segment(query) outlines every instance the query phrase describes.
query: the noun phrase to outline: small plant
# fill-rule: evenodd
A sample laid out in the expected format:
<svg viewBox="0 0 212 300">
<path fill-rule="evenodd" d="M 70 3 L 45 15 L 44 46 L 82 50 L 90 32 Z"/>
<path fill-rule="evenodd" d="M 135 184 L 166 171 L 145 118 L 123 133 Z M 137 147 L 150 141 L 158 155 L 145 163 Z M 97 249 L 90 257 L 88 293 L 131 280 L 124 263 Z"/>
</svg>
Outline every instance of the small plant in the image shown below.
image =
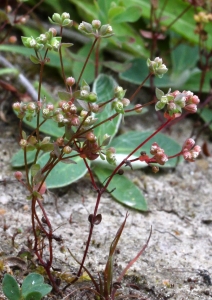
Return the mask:
<svg viewBox="0 0 212 300">
<path fill-rule="evenodd" d="M 2 287 L 4 295 L 10 300 L 39 300 L 46 295 L 53 289 L 50 285 L 44 283 L 44 277 L 39 274 L 35 273 L 31 273 L 27 275 L 22 284 L 21 289 L 14 278 L 14 277 L 8 274 L 5 274 L 4 279 L 3 277 Z"/>
<path fill-rule="evenodd" d="M 35 52 L 30 56 L 30 60 L 39 67 L 39 80 L 37 97 L 36 101 L 14 103 L 12 107 L 20 120 L 19 130 L 20 134 L 19 144 L 21 148 L 18 154 L 13 157 L 13 166 L 19 166 L 14 162 L 21 160 L 25 168 L 26 178 L 24 182 L 22 172 L 18 171 L 14 175 L 29 193 L 28 198 L 31 202 L 31 219 L 33 239 L 32 251 L 45 271 L 55 292 L 59 293 L 60 289 L 52 271 L 54 260 L 53 242 L 60 242 L 62 238 L 55 235 L 51 222 L 42 200 L 47 189 L 67 185 L 74 182 L 88 172 L 93 189 L 96 194 L 94 211 L 88 217 L 89 231 L 83 256 L 79 263 L 79 269 L 72 283 L 78 280 L 84 269 L 88 273 L 95 287 L 96 295 L 102 299 L 115 299 L 117 289 L 125 273 L 144 251 L 148 244 L 150 236 L 146 244 L 137 255 L 122 272 L 115 286 L 113 280 L 113 260 L 116 248 L 126 222 L 127 216 L 118 231 L 111 245 L 108 260 L 102 278 L 100 274 L 98 283 L 85 266 L 94 229 L 102 221 L 102 215 L 98 213 L 99 206 L 103 194 L 107 191 L 121 202 L 131 207 L 142 210 L 147 210 L 147 205 L 140 193 L 129 197 L 125 188 L 131 192 L 133 188 L 124 176 L 125 170 L 131 170 L 145 166 L 150 167 L 155 174 L 159 171 L 159 166 L 170 166 L 170 162 L 182 158 L 190 162 L 195 161 L 201 150 L 192 138 L 187 139 L 182 147 L 161 134 L 162 130 L 180 117 L 184 113 L 196 113 L 200 98 L 188 90 L 170 90 L 166 93 L 156 87 L 156 97 L 149 103 L 133 105 L 132 101 L 149 79 L 152 87 L 154 78 L 161 78 L 167 73 L 168 69 L 160 57 L 152 57 L 146 61 L 147 72 L 136 90 L 127 98 L 125 89 L 119 85 L 113 78 L 99 73 L 100 49 L 101 40 L 114 36 L 113 28 L 107 23 L 103 24 L 96 18 L 89 23 L 83 21 L 78 27 L 79 31 L 94 39 L 78 77 L 66 76 L 63 57 L 66 50 L 71 47 L 73 43 L 62 43 L 64 27 L 70 28 L 74 23 L 70 18 L 70 14 L 65 12 L 61 14 L 55 12 L 49 22 L 60 27 L 59 36 L 56 29 L 52 28 L 36 37 L 22 37 L 22 41 L 25 47 Z M 145 107 L 154 104 L 156 111 L 163 111 L 164 121 L 155 131 L 139 132 L 130 132 L 115 138 L 122 120 L 129 114 L 140 114 Z M 47 288 L 43 281 L 43 277 L 37 274 L 31 274 L 24 280 L 21 290 L 11 275 L 5 275 L 3 283 L 5 295 L 10 299 L 41 297 L 33 299 L 39 299 L 45 294 L 35 288 L 34 283 L 40 284 L 47 294 Z M 59 100 L 50 102 L 45 97 L 42 91 L 44 68 L 51 60 L 49 53 L 53 52 L 59 55 L 61 72 L 64 83 L 64 90 L 58 92 Z M 92 89 L 83 77 L 86 67 L 94 51 L 94 69 L 95 79 Z M 23 129 L 24 122 L 32 128 L 31 133 L 26 133 Z M 13 298 L 10 287 L 14 287 L 19 298 Z M 100 182 L 96 181 L 95 174 Z"/>
</svg>

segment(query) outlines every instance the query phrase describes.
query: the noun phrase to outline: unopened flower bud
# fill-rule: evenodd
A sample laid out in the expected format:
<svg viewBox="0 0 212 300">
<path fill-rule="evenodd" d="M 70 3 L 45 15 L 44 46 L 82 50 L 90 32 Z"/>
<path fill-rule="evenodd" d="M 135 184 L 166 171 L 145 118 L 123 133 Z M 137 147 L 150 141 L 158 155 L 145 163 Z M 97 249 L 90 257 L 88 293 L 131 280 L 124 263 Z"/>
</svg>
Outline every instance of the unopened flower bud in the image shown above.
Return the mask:
<svg viewBox="0 0 212 300">
<path fill-rule="evenodd" d="M 12 106 L 15 111 L 18 112 L 20 111 L 20 103 L 19 102 L 15 102 Z"/>
<path fill-rule="evenodd" d="M 22 147 L 26 147 L 28 144 L 27 140 L 23 139 L 21 139 L 19 143 L 20 146 Z"/>
<path fill-rule="evenodd" d="M 65 146 L 63 149 L 63 152 L 66 154 L 70 154 L 72 150 L 73 149 L 69 146 Z"/>
<path fill-rule="evenodd" d="M 197 109 L 197 108 L 196 104 L 188 104 L 190 105 L 186 105 L 184 108 L 191 113 L 196 113 Z"/>
<path fill-rule="evenodd" d="M 21 181 L 23 177 L 23 173 L 19 171 L 16 171 L 14 174 L 15 178 L 19 181 Z"/>
<path fill-rule="evenodd" d="M 93 20 L 92 22 L 92 26 L 93 28 L 98 30 L 101 26 L 101 24 L 100 20 Z"/>
<path fill-rule="evenodd" d="M 158 173 L 159 171 L 159 167 L 157 166 L 152 166 L 152 169 L 153 173 Z"/>
<path fill-rule="evenodd" d="M 123 98 L 121 101 L 124 107 L 126 107 L 130 104 L 130 100 L 126 98 Z"/>
<path fill-rule="evenodd" d="M 75 116 L 71 118 L 71 125 L 75 126 L 79 126 L 80 122 L 79 118 L 77 117 L 79 116 Z"/>
<path fill-rule="evenodd" d="M 184 144 L 182 149 L 186 151 L 190 151 L 193 147 L 195 144 L 195 143 L 194 139 L 190 138 L 186 140 Z"/>
<path fill-rule="evenodd" d="M 66 12 L 64 12 L 63 14 L 62 12 L 61 18 L 62 20 L 66 19 L 70 19 L 70 14 Z"/>
<path fill-rule="evenodd" d="M 151 146 L 150 151 L 151 154 L 154 155 L 155 155 L 160 147 L 159 146 L 155 141 Z"/>
<path fill-rule="evenodd" d="M 200 99 L 197 97 L 199 96 L 194 95 L 191 99 L 192 103 L 197 105 L 198 103 L 199 105 Z"/>
<path fill-rule="evenodd" d="M 72 77 L 68 77 L 66 80 L 66 84 L 71 87 L 75 84 L 75 79 Z"/>
<path fill-rule="evenodd" d="M 141 104 L 136 104 L 135 107 L 135 111 L 136 113 L 140 113 L 142 110 L 143 109 Z"/>
<path fill-rule="evenodd" d="M 8 42 L 11 44 L 15 44 L 17 41 L 17 37 L 14 35 L 13 35 L 9 37 Z"/>
<path fill-rule="evenodd" d="M 59 146 L 63 146 L 64 142 L 64 139 L 62 137 L 58 137 L 56 141 L 56 142 L 58 145 Z"/>
<path fill-rule="evenodd" d="M 50 110 L 48 111 L 53 111 L 54 109 L 54 105 L 50 103 L 46 105 L 46 108 Z"/>
<path fill-rule="evenodd" d="M 29 104 L 28 102 L 27 109 L 29 112 L 34 112 L 36 110 L 36 106 L 35 103 L 31 102 Z"/>
<path fill-rule="evenodd" d="M 52 20 L 57 23 L 60 24 L 61 23 L 61 19 L 60 14 L 56 13 L 54 13 L 52 17 Z"/>
<path fill-rule="evenodd" d="M 100 112 L 99 111 L 99 105 L 95 103 L 91 103 L 90 106 L 90 110 L 94 113 Z"/>
<path fill-rule="evenodd" d="M 54 28 L 52 27 L 48 29 L 50 30 L 48 31 L 52 32 L 53 37 L 55 37 L 57 34 L 57 30 Z"/>
<path fill-rule="evenodd" d="M 94 133 L 90 131 L 86 133 L 86 139 L 92 142 L 96 141 L 97 139 Z"/>
<path fill-rule="evenodd" d="M 7 14 L 11 12 L 12 11 L 12 7 L 9 5 L 8 4 L 5 8 L 5 10 Z"/>
<path fill-rule="evenodd" d="M 163 76 L 168 70 L 165 65 L 165 64 L 162 63 L 162 59 L 158 57 L 157 57 L 152 61 L 149 59 L 147 59 L 147 65 L 149 68 L 150 73 L 157 75 L 159 78 L 163 77 Z"/>
</svg>

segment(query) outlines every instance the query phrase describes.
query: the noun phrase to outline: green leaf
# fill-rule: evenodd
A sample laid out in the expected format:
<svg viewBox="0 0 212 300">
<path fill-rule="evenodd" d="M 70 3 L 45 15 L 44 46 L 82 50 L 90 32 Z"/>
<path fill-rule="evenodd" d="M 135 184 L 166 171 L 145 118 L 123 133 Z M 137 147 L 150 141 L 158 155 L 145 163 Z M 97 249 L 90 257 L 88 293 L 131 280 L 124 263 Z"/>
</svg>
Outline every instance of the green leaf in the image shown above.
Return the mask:
<svg viewBox="0 0 212 300">
<path fill-rule="evenodd" d="M 24 298 L 28 295 L 33 292 L 38 292 L 41 294 L 41 298 L 42 297 L 49 293 L 52 289 L 53 288 L 49 285 L 47 284 L 44 284 L 44 277 L 37 273 L 30 273 L 24 280 L 22 286 L 22 294 Z M 38 299 L 39 298 L 35 298 L 33 299 Z M 34 298 L 30 298 L 32 299 Z"/>
<path fill-rule="evenodd" d="M 3 280 L 2 285 L 2 289 L 5 296 L 10 300 L 20 300 L 21 298 L 21 294 L 20 289 L 15 279 L 11 275 L 7 274 L 5 274 Z"/>
<path fill-rule="evenodd" d="M 116 16 L 121 14 L 121 13 L 125 12 L 126 9 L 124 7 L 118 6 L 114 6 L 116 7 L 111 7 L 108 11 L 108 17 L 110 21 L 116 17 Z"/>
<path fill-rule="evenodd" d="M 30 55 L 30 59 L 32 63 L 36 64 L 40 64 L 40 63 L 39 59 L 35 56 L 34 55 Z"/>
<path fill-rule="evenodd" d="M 56 138 L 62 136 L 63 136 L 64 132 L 64 128 L 62 127 L 63 128 L 58 127 L 56 121 L 55 123 L 52 119 L 48 119 L 41 127 L 40 125 L 40 131 L 46 134 Z M 37 126 L 37 116 L 33 117 L 31 122 L 26 120 L 24 117 L 24 123 L 28 125 L 31 128 L 35 129 Z M 40 118 L 40 123 L 44 120 L 42 116 Z"/>
<path fill-rule="evenodd" d="M 40 170 L 41 169 L 39 164 L 33 164 L 31 167 L 31 175 L 34 177 Z"/>
<path fill-rule="evenodd" d="M 98 76 L 98 78 L 94 81 L 93 88 L 93 92 L 97 94 L 98 99 L 97 103 L 100 104 L 113 98 L 114 96 L 114 88 L 118 85 L 114 79 L 110 76 L 109 76 L 102 74 Z M 112 137 L 117 133 L 122 117 L 121 113 L 119 115 L 105 123 L 94 130 L 96 136 L 99 137 L 103 137 L 106 133 Z M 95 114 L 95 117 L 98 118 L 98 123 L 108 118 L 113 115 L 115 111 L 111 109 L 111 103 L 110 103 L 108 104 L 107 104 L 103 111 L 100 113 Z"/>
<path fill-rule="evenodd" d="M 85 175 L 87 171 L 87 169 L 82 158 L 78 156 L 76 157 L 71 157 L 71 161 L 72 160 L 77 163 L 75 164 L 65 164 L 61 162 L 60 162 L 55 166 L 48 176 L 46 182 L 48 188 L 57 188 L 61 187 L 66 186 L 76 181 Z M 40 157 L 37 161 L 38 164 L 40 164 L 41 168 L 46 164 L 49 158 L 49 155 L 50 154 L 46 153 Z M 63 157 L 68 157 L 71 155 L 66 155 Z M 88 165 L 90 165 L 90 161 L 87 161 Z M 74 155 L 74 151 L 72 151 L 71 154 Z"/>
<path fill-rule="evenodd" d="M 43 101 L 45 97 L 45 101 L 48 103 L 50 103 L 54 104 L 58 101 L 55 99 L 55 95 L 54 97 L 53 94 L 43 86 L 41 86 L 41 97 Z M 36 80 L 33 84 L 33 85 L 37 90 L 39 87 L 39 82 L 37 81 Z"/>
<path fill-rule="evenodd" d="M 206 122 L 204 123 L 208 123 L 209 125 L 210 130 L 212 130 L 212 110 L 208 108 L 203 108 L 199 113 L 201 118 Z"/>
<path fill-rule="evenodd" d="M 10 75 L 14 75 L 17 76 L 19 72 L 17 69 L 13 68 L 2 68 L 0 71 L 0 76 L 4 76 L 8 74 Z"/>
<path fill-rule="evenodd" d="M 30 60 L 30 55 L 35 52 L 31 49 L 23 46 L 12 45 L 8 45 L 4 44 L 6 45 L 0 45 L 0 51 L 4 51 L 13 53 L 17 53 L 24 56 L 29 57 Z M 47 56 L 50 60 L 47 65 L 48 66 L 57 67 L 55 68 L 60 68 L 60 63 L 59 56 L 57 52 L 48 52 L 48 54 Z M 70 64 L 70 60 L 67 56 L 66 52 L 64 52 L 63 55 L 63 60 L 64 66 L 69 66 Z M 40 51 L 40 52 L 44 54 L 44 51 Z"/>
<path fill-rule="evenodd" d="M 133 6 L 135 7 L 128 7 L 127 9 L 125 8 L 124 10 L 120 11 L 120 13 L 113 16 L 113 20 L 111 21 L 118 23 L 130 22 L 134 22 L 138 20 L 141 16 L 142 12 L 142 10 L 141 6 L 136 6 L 138 7 Z"/>
<path fill-rule="evenodd" d="M 110 249 L 108 258 L 103 275 L 104 273 L 104 296 L 108 297 L 109 296 L 110 298 L 112 287 L 113 279 L 114 271 L 113 273 L 114 256 L 117 245 L 121 236 L 126 223 L 127 218 L 128 214 L 127 213 L 124 221 L 119 228 L 115 236 L 115 237 L 110 246 Z"/>
<path fill-rule="evenodd" d="M 117 137 L 113 139 L 109 146 L 115 148 L 116 150 L 116 154 L 126 154 L 126 155 L 133 151 L 137 146 L 150 136 L 153 132 L 154 131 L 137 132 L 139 131 L 130 131 Z M 147 153 L 147 155 L 151 156 L 150 152 L 150 148 L 153 142 L 157 142 L 159 146 L 164 149 L 166 154 L 169 156 L 173 155 L 179 152 L 180 152 L 182 147 L 174 140 L 167 136 L 161 133 L 159 133 L 151 139 L 142 147 L 135 153 L 133 155 L 138 156 L 136 157 L 140 156 L 140 152 L 143 151 Z M 159 166 L 162 167 L 175 167 L 178 162 L 178 158 L 174 158 L 170 160 L 163 166 Z M 132 166 L 133 168 L 133 163 Z"/>
<path fill-rule="evenodd" d="M 109 192 L 115 188 L 116 188 L 111 194 L 116 200 L 122 204 L 126 205 L 128 207 L 141 211 L 146 211 L 147 209 L 147 205 L 144 197 L 140 189 L 130 180 L 126 177 L 122 175 L 116 175 L 114 176 L 107 189 Z M 95 166 L 94 171 L 101 183 L 103 183 L 107 177 L 111 175 L 111 171 L 103 168 L 96 167 Z"/>
<path fill-rule="evenodd" d="M 40 292 L 36 291 L 30 293 L 29 292 L 25 298 L 25 300 L 40 300 L 42 298 L 42 294 Z"/>
<path fill-rule="evenodd" d="M 25 165 L 24 160 L 24 151 L 21 149 L 13 155 L 11 160 L 11 164 L 13 168 L 21 167 Z M 35 156 L 36 152 L 36 150 L 31 151 L 27 152 L 27 163 L 30 164 L 34 161 Z"/>
</svg>

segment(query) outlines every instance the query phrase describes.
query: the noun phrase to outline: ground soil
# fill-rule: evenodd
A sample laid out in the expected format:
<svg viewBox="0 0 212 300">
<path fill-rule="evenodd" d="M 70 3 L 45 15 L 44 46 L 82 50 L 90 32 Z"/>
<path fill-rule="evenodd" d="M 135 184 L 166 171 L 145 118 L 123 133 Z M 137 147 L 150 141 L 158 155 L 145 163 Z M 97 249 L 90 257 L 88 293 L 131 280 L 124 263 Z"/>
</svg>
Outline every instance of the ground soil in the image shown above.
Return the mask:
<svg viewBox="0 0 212 300">
<path fill-rule="evenodd" d="M 123 221 L 127 211 L 129 215 L 125 229 L 120 241 L 115 261 L 114 274 L 116 278 L 120 272 L 145 244 L 152 225 L 152 234 L 148 247 L 144 253 L 128 272 L 119 291 L 124 294 L 117 299 L 136 299 L 161 300 L 169 299 L 178 300 L 207 300 L 212 299 L 212 200 L 211 192 L 212 188 L 212 157 L 201 156 L 195 163 L 182 162 L 175 170 L 162 170 L 157 174 L 152 174 L 149 169 L 142 169 L 129 174 L 130 178 L 138 185 L 145 195 L 148 205 L 148 212 L 142 213 L 127 208 L 114 201 L 109 194 L 105 194 L 102 199 L 99 211 L 103 218 L 101 224 L 95 227 L 92 243 L 86 265 L 94 275 L 103 269 L 107 258 L 110 244 L 118 228 Z M 21 248 L 26 248 L 27 239 L 30 234 L 30 201 L 26 200 L 26 194 L 23 187 L 13 179 L 10 161 L 12 154 L 18 150 L 16 126 L 1 122 L 0 155 L 1 172 L 0 199 L 0 261 L 4 262 L 0 275 L 0 283 L 5 272 L 9 272 L 16 275 L 20 284 L 29 267 L 28 263 L 15 259 Z M 44 201 L 44 206 L 55 229 L 55 234 L 62 237 L 63 242 L 54 243 L 55 267 L 59 267 L 58 277 L 66 273 L 66 279 L 73 278 L 78 266 L 67 250 L 67 247 L 80 261 L 84 249 L 89 227 L 88 216 L 93 210 L 95 203 L 95 193 L 90 185 L 89 178 L 86 177 L 78 182 L 64 189 L 49 192 Z M 123 131 L 128 127 L 134 130 L 141 130 L 150 129 L 159 124 L 159 119 L 156 115 L 150 119 L 147 113 L 143 116 L 125 120 Z M 189 119 L 185 119 L 165 132 L 181 143 L 189 136 L 194 123 Z M 90 286 L 90 281 L 85 279 L 79 284 L 68 288 L 62 299 L 93 299 L 93 294 L 79 288 Z M 199 141 L 200 146 L 206 140 L 211 154 L 212 146 L 208 141 L 208 135 L 203 135 Z M 46 297 L 46 299 L 60 299 L 53 294 Z M 67 296 L 72 290 L 78 288 L 77 292 L 71 296 Z M 0 299 L 5 299 L 3 295 L 0 290 Z M 20 233 L 13 238 L 19 228 Z"/>
</svg>

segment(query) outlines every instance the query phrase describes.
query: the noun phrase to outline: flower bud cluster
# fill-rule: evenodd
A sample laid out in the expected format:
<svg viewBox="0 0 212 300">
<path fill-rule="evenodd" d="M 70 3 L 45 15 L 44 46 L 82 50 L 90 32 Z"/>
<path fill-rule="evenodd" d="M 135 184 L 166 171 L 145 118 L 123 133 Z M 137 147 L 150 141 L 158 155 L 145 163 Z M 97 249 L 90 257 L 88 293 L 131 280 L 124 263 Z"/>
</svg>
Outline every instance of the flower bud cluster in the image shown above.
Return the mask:
<svg viewBox="0 0 212 300">
<path fill-rule="evenodd" d="M 150 148 L 150 152 L 153 156 L 153 160 L 154 158 L 155 160 L 158 164 L 163 165 L 168 161 L 168 157 L 165 153 L 164 149 L 160 148 L 158 144 L 155 141 Z"/>
<path fill-rule="evenodd" d="M 58 108 L 55 109 L 53 115 L 52 119 L 61 125 L 62 125 L 68 124 L 74 126 L 79 126 L 80 125 L 80 121 L 79 117 L 77 113 L 77 107 L 73 104 L 70 102 L 64 101 L 60 101 L 58 105 Z"/>
<path fill-rule="evenodd" d="M 160 78 L 164 77 L 163 76 L 168 70 L 165 64 L 163 64 L 163 62 L 161 58 L 157 57 L 152 61 L 148 58 L 147 61 L 147 65 L 149 69 L 149 71 L 150 73 L 155 75 L 159 77 Z"/>
<path fill-rule="evenodd" d="M 31 102 L 25 103 L 21 102 L 16 102 L 13 104 L 13 108 L 14 110 L 17 114 L 18 118 L 23 119 L 25 116 L 28 121 L 31 121 L 34 116 L 36 115 L 40 108 L 37 102 Z"/>
<path fill-rule="evenodd" d="M 167 94 L 163 94 L 165 93 L 156 87 L 156 96 L 159 101 L 156 103 L 155 107 L 156 111 L 160 110 L 166 107 L 166 112 L 165 110 L 164 116 L 169 119 L 170 118 L 174 119 L 175 118 L 180 117 L 182 112 L 182 108 L 183 108 L 191 113 L 195 113 L 197 110 L 197 105 L 200 101 L 198 97 L 191 92 L 190 91 L 186 91 L 180 92 L 177 90 L 171 93 L 170 89 Z"/>
<path fill-rule="evenodd" d="M 127 90 L 122 90 L 124 89 L 120 86 L 117 86 L 115 89 L 115 98 L 112 103 L 112 108 L 118 113 L 124 114 L 124 107 L 126 107 L 130 104 L 130 100 L 126 98 L 124 98 L 126 91 Z"/>
<path fill-rule="evenodd" d="M 202 11 L 198 12 L 198 13 L 194 15 L 194 20 L 198 23 L 207 23 L 211 21 L 212 21 L 212 15 L 211 13 L 203 12 L 205 11 Z"/>
<path fill-rule="evenodd" d="M 154 156 L 150 158 L 146 153 L 141 153 L 141 156 L 139 158 L 140 161 L 144 161 L 148 164 L 153 163 L 157 163 L 161 165 L 163 165 L 168 161 L 168 157 L 165 153 L 164 149 L 163 149 L 155 142 L 154 142 L 151 147 L 150 149 L 150 153 Z"/>
<path fill-rule="evenodd" d="M 93 20 L 92 23 L 83 22 L 82 21 L 78 27 L 78 31 L 79 30 L 87 35 L 98 37 L 105 38 L 112 36 L 114 34 L 113 31 L 112 27 L 109 24 L 101 25 L 101 22 L 98 20 Z"/>
<path fill-rule="evenodd" d="M 184 159 L 190 162 L 194 162 L 195 160 L 199 155 L 201 151 L 201 147 L 197 145 L 195 145 L 195 141 L 191 138 L 190 138 L 188 139 L 187 139 L 183 146 L 182 150 Z"/>
<path fill-rule="evenodd" d="M 37 51 L 44 49 L 44 48 L 50 50 L 58 51 L 61 44 L 61 41 L 62 37 L 55 37 L 56 33 L 56 32 L 51 29 L 50 30 L 44 33 L 39 35 L 37 38 L 31 37 L 21 37 L 23 43 L 25 47 L 29 48 L 33 48 L 36 52 Z"/>
<path fill-rule="evenodd" d="M 69 27 L 73 25 L 73 20 L 70 20 L 70 14 L 65 12 L 60 15 L 59 13 L 54 13 L 52 16 L 52 18 L 49 17 L 49 21 L 53 24 L 58 25 L 62 27 L 66 27 L 69 26 Z"/>
<path fill-rule="evenodd" d="M 115 148 L 111 147 L 107 149 L 106 152 L 106 159 L 108 163 L 112 165 L 116 165 L 116 159 L 114 155 L 115 153 Z"/>
</svg>

